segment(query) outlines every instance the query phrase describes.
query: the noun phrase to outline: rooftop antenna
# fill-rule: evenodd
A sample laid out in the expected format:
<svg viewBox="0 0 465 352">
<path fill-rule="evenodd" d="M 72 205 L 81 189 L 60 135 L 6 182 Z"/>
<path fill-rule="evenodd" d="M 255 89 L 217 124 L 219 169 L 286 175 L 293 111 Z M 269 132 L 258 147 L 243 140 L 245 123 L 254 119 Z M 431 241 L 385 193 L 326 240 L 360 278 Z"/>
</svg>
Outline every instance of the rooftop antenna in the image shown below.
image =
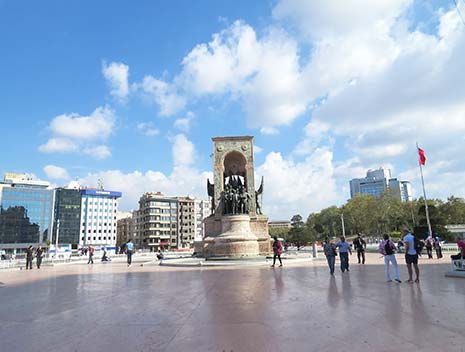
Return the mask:
<svg viewBox="0 0 465 352">
<path fill-rule="evenodd" d="M 103 180 L 104 179 L 100 178 L 98 180 L 98 189 L 100 190 L 104 190 Z"/>
</svg>

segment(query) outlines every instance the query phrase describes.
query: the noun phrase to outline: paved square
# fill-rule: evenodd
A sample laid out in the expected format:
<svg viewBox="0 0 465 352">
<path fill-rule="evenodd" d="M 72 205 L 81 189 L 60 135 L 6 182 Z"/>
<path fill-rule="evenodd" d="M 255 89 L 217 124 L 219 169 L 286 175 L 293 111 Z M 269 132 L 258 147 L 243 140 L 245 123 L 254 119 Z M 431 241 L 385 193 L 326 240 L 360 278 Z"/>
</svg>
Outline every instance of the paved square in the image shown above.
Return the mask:
<svg viewBox="0 0 465 352">
<path fill-rule="evenodd" d="M 334 277 L 330 277 L 324 261 L 295 265 L 287 265 L 283 268 L 247 267 L 222 269 L 214 268 L 176 268 L 153 266 L 134 266 L 128 269 L 123 263 L 58 266 L 29 271 L 0 272 L 0 347 L 4 351 L 264 351 L 465 351 L 465 280 L 443 277 L 449 265 L 447 260 L 420 260 L 421 284 L 385 283 L 384 266 L 378 255 L 369 254 L 366 266 L 351 263 L 351 273 L 341 274 L 339 270 Z M 406 267 L 400 265 L 401 279 L 406 279 Z"/>
</svg>

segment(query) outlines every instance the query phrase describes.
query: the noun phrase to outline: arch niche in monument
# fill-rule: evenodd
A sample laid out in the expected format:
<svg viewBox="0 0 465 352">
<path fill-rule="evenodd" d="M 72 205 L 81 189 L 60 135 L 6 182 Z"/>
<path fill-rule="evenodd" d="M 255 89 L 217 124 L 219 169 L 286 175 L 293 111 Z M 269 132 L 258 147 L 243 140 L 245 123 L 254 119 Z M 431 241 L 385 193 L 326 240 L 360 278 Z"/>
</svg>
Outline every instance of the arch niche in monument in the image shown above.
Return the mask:
<svg viewBox="0 0 465 352">
<path fill-rule="evenodd" d="M 227 178 L 233 176 L 239 176 L 243 177 L 245 187 L 248 188 L 247 177 L 247 161 L 244 155 L 237 151 L 231 151 L 225 155 L 223 162 L 223 181 L 222 188 L 224 189 Z"/>
</svg>

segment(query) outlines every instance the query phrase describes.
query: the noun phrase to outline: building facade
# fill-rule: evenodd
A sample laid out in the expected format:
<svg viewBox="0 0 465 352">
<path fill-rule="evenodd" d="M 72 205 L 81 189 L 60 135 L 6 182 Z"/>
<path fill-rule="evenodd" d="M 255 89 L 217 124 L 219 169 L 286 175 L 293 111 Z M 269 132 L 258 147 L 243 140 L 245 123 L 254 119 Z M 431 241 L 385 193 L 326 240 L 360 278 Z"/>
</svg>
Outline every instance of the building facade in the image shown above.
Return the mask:
<svg viewBox="0 0 465 352">
<path fill-rule="evenodd" d="M 188 197 L 168 197 L 159 192 L 155 193 L 147 192 L 140 198 L 138 211 L 133 212 L 133 234 L 140 247 L 152 251 L 188 248 L 192 247 L 196 238 L 202 238 L 204 234 L 203 219 L 210 214 L 210 202 Z"/>
<path fill-rule="evenodd" d="M 4 249 L 23 250 L 31 244 L 35 246 L 39 244 L 45 245 L 51 238 L 53 219 L 54 191 L 48 182 L 38 180 L 31 176 L 26 174 L 15 174 L 9 173 L 5 174 L 4 181 L 0 183 L 0 204 L 1 208 L 0 225 L 0 246 Z"/>
<path fill-rule="evenodd" d="M 80 239 L 81 201 L 81 194 L 79 190 L 80 189 L 57 188 L 55 192 L 54 221 L 52 243 L 55 244 L 58 239 L 58 244 L 71 244 L 74 249 L 77 249 Z"/>
<path fill-rule="evenodd" d="M 205 228 L 204 219 L 208 217 L 208 216 L 212 214 L 211 202 L 207 200 L 200 200 L 196 199 L 195 202 L 195 232 L 194 241 L 202 241 L 205 236 Z"/>
<path fill-rule="evenodd" d="M 80 189 L 81 199 L 81 204 L 80 239 L 79 243 L 80 247 L 88 245 L 106 247 L 113 250 L 116 246 L 117 226 L 118 199 L 122 196 L 121 192 L 92 189 Z"/>
<path fill-rule="evenodd" d="M 367 171 L 366 177 L 362 178 L 357 178 L 350 180 L 350 195 L 352 199 L 358 194 L 367 194 L 374 197 L 379 197 L 384 193 L 388 191 L 392 193 L 394 196 L 398 197 L 403 201 L 408 201 L 412 199 L 412 191 L 410 182 L 406 181 L 400 181 L 391 177 L 391 171 L 388 169 L 379 168 L 381 169 Z"/>
</svg>

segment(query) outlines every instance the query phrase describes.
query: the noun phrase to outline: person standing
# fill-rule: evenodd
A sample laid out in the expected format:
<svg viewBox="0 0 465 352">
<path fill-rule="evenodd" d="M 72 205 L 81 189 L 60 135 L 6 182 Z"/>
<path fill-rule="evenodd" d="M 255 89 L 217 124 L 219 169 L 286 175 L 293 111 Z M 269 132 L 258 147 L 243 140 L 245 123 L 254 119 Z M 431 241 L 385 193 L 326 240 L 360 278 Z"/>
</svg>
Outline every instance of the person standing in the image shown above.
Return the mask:
<svg viewBox="0 0 465 352">
<path fill-rule="evenodd" d="M 126 244 L 126 248 L 127 260 L 128 267 L 130 267 L 132 263 L 132 255 L 134 246 L 131 239 L 130 238 Z"/>
<path fill-rule="evenodd" d="M 393 267 L 394 271 L 394 278 L 396 282 L 401 283 L 399 276 L 398 267 L 395 255 L 396 247 L 392 240 L 390 240 L 389 235 L 385 234 L 383 237 L 383 241 L 380 242 L 379 247 L 379 253 L 383 255 L 384 257 L 386 272 L 386 282 L 392 282 L 390 274 L 390 268 L 389 263 L 391 263 Z"/>
<path fill-rule="evenodd" d="M 335 258 L 337 254 L 336 250 L 336 246 L 335 244 L 330 242 L 328 238 L 325 238 L 325 241 L 323 246 L 323 250 L 327 260 L 330 271 L 330 275 L 334 275 L 335 267 Z"/>
<path fill-rule="evenodd" d="M 441 259 L 443 257 L 442 252 L 441 244 L 440 243 L 440 239 L 437 233 L 435 233 L 433 239 L 434 237 L 434 247 L 436 252 L 437 258 L 437 259 Z"/>
<path fill-rule="evenodd" d="M 341 271 L 343 272 L 345 271 L 349 271 L 349 252 L 351 256 L 352 255 L 352 251 L 351 250 L 350 245 L 346 240 L 344 236 L 342 236 L 339 241 L 336 245 L 337 248 L 339 248 L 340 262 Z"/>
<path fill-rule="evenodd" d="M 33 253 L 33 246 L 31 245 L 27 248 L 26 253 L 26 270 L 32 270 L 32 265 L 34 251 Z"/>
<path fill-rule="evenodd" d="M 88 264 L 93 264 L 94 262 L 93 263 L 94 248 L 90 245 L 89 244 L 88 251 L 89 257 L 87 265 Z"/>
<path fill-rule="evenodd" d="M 41 245 L 39 245 L 35 253 L 36 257 L 36 261 L 37 269 L 41 269 L 40 268 L 42 262 L 42 259 L 44 254 L 42 253 L 44 253 L 43 249 Z"/>
<path fill-rule="evenodd" d="M 432 252 L 433 246 L 431 237 L 428 237 L 425 242 L 425 245 L 427 253 L 429 259 L 433 259 L 433 255 Z"/>
<path fill-rule="evenodd" d="M 456 260 L 465 259 L 465 242 L 462 238 L 458 237 L 457 236 L 456 243 L 457 241 L 457 246 L 459 250 L 459 253 L 455 255 L 451 255 L 451 259 L 454 260 Z"/>
<path fill-rule="evenodd" d="M 413 276 L 412 265 L 414 266 L 416 277 L 415 282 L 419 282 L 418 254 L 415 248 L 415 238 L 410 232 L 408 228 L 403 228 L 402 233 L 404 234 L 403 241 L 405 245 L 405 259 L 407 266 L 409 278 L 406 282 L 413 283 L 412 276 Z"/>
<path fill-rule="evenodd" d="M 363 239 L 361 234 L 359 233 L 356 239 L 354 239 L 353 244 L 354 248 L 357 252 L 358 264 L 361 264 L 359 263 L 365 264 L 365 257 L 366 241 Z"/>
<path fill-rule="evenodd" d="M 273 263 L 270 267 L 274 267 L 276 262 L 276 258 L 278 258 L 280 263 L 279 267 L 280 267 L 284 266 L 282 264 L 281 256 L 283 249 L 281 242 L 281 241 L 278 240 L 277 236 L 274 236 L 273 239 L 274 239 L 273 246 L 273 255 L 274 253 L 273 259 Z"/>
</svg>

